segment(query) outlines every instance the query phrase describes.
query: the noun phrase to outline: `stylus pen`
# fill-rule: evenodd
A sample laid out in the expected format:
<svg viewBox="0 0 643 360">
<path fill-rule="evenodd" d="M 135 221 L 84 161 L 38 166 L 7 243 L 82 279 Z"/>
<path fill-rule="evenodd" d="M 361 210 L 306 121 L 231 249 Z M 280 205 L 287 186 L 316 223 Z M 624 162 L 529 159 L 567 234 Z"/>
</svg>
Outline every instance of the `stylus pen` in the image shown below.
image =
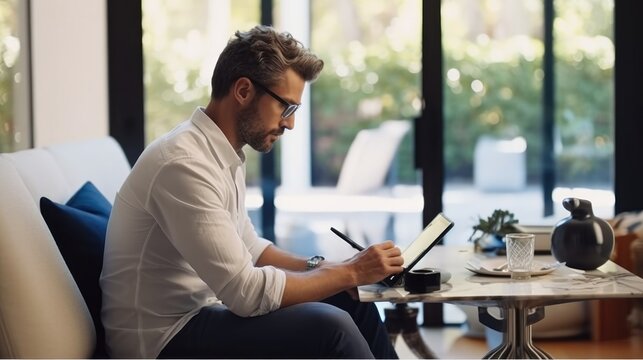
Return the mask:
<svg viewBox="0 0 643 360">
<path fill-rule="evenodd" d="M 360 251 L 364 250 L 364 247 L 363 247 L 338 230 L 331 226 L 330 230 L 343 240 L 349 244 L 355 249 L 356 249 Z"/>
<path fill-rule="evenodd" d="M 363 247 L 338 230 L 332 227 L 329 229 L 343 240 L 359 251 L 365 250 L 364 249 L 364 247 Z M 392 286 L 393 282 L 391 282 L 389 278 L 388 278 L 379 282 L 379 284 L 381 284 L 385 286 Z"/>
</svg>

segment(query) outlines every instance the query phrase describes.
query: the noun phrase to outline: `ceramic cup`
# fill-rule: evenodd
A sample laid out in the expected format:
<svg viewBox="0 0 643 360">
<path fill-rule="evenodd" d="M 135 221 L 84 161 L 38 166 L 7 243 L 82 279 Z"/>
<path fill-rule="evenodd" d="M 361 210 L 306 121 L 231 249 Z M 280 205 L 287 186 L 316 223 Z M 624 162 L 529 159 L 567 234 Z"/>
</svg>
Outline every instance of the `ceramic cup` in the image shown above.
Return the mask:
<svg viewBox="0 0 643 360">
<path fill-rule="evenodd" d="M 534 234 L 526 233 L 510 233 L 505 236 L 508 270 L 511 274 L 511 279 L 522 280 L 530 279 L 533 264 L 534 254 L 534 248 L 535 238 Z"/>
</svg>

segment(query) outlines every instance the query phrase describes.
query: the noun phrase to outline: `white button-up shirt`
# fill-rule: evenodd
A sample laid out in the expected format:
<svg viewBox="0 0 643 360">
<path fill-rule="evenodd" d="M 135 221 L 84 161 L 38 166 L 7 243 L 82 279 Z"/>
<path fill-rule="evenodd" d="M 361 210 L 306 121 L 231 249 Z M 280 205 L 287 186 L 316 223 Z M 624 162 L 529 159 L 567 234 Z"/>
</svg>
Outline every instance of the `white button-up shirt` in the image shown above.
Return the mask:
<svg viewBox="0 0 643 360">
<path fill-rule="evenodd" d="M 286 280 L 285 272 L 270 266 L 254 267 L 255 263 L 270 242 L 257 236 L 245 209 L 245 156 L 234 150 L 222 132 L 199 107 L 190 119 L 148 146 L 140 157 L 117 195 L 108 225 L 101 284 L 103 295 L 102 317 L 110 355 L 114 357 L 136 357 L 155 358 L 174 335 L 204 306 L 224 306 L 239 316 L 256 316 L 275 310 L 280 306 Z"/>
</svg>

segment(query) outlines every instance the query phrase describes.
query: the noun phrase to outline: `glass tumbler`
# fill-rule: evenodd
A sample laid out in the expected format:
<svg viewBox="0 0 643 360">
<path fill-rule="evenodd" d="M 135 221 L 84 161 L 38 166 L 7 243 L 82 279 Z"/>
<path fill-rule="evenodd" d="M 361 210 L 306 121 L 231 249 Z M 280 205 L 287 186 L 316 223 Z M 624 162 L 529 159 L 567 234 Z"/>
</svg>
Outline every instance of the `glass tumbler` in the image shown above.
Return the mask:
<svg viewBox="0 0 643 360">
<path fill-rule="evenodd" d="M 525 280 L 530 279 L 533 264 L 534 254 L 534 248 L 535 238 L 534 234 L 526 233 L 510 233 L 505 236 L 508 271 L 510 271 L 512 279 L 521 280 Z"/>
</svg>

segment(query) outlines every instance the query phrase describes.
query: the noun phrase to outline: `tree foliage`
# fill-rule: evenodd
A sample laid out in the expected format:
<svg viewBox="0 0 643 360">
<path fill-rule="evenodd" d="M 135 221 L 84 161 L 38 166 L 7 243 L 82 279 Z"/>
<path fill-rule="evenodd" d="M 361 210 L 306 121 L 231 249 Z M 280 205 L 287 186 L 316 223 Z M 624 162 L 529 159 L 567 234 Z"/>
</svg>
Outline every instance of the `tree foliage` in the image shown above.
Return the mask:
<svg viewBox="0 0 643 360">
<path fill-rule="evenodd" d="M 312 89 L 313 169 L 317 185 L 334 185 L 351 142 L 359 130 L 375 126 L 388 119 L 412 119 L 419 116 L 423 101 L 433 101 L 431 94 L 421 94 L 421 58 L 432 54 L 422 54 L 420 44 L 421 0 L 358 1 L 319 0 L 312 2 L 312 49 L 326 61 L 326 67 Z M 502 138 L 522 136 L 528 140 L 527 161 L 529 179 L 538 180 L 541 171 L 542 129 L 542 62 L 543 44 L 539 36 L 516 36 L 508 38 L 490 38 L 480 43 L 464 37 L 444 43 L 445 160 L 448 178 L 471 180 L 474 148 L 478 138 L 486 134 Z M 556 140 L 557 177 L 560 184 L 605 183 L 611 180 L 610 166 L 613 153 L 613 77 L 614 47 L 611 39 L 613 2 L 609 0 L 556 2 L 555 48 Z M 153 0 L 144 2 L 144 25 L 146 120 L 148 141 L 167 131 L 190 114 L 196 105 L 205 105 L 209 96 L 210 66 L 204 66 L 204 59 L 213 60 L 204 45 L 211 41 L 206 29 L 214 25 L 201 13 L 215 14 L 218 7 L 207 1 L 192 2 L 190 8 L 181 0 L 165 0 L 163 9 Z M 10 150 L 13 132 L 11 50 L 6 43 L 11 40 L 12 16 L 11 0 L 0 0 L 0 34 L 3 40 L 0 46 L 0 151 Z M 237 29 L 246 29 L 259 20 L 259 8 L 257 0 L 235 1 L 230 6 L 230 33 Z M 397 158 L 398 180 L 407 183 L 417 183 L 417 174 L 414 168 L 412 132 L 403 141 Z M 259 177 L 258 155 L 249 152 L 248 180 L 255 183 Z M 442 26 L 457 32 L 458 22 L 445 21 Z"/>
</svg>

